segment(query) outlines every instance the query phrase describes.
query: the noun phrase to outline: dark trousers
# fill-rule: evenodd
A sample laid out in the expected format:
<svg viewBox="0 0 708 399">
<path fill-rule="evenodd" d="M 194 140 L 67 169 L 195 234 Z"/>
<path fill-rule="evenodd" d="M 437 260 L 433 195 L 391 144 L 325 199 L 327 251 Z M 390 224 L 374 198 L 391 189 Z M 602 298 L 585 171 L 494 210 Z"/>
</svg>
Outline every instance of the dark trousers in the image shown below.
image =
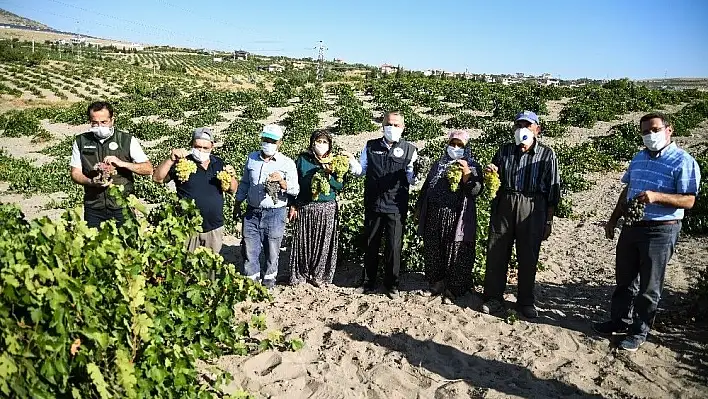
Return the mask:
<svg viewBox="0 0 708 399">
<path fill-rule="evenodd" d="M 116 225 L 119 227 L 124 223 L 123 209 L 114 210 L 108 209 L 95 209 L 84 206 L 84 219 L 89 227 L 99 228 L 101 223 L 105 221 L 111 220 L 115 220 Z"/>
<path fill-rule="evenodd" d="M 379 252 L 382 236 L 385 231 L 384 270 L 384 286 L 387 288 L 397 287 L 401 261 L 403 229 L 403 221 L 400 214 L 396 213 L 382 213 L 366 211 L 364 223 L 366 246 L 364 262 L 365 266 L 365 276 L 364 285 L 370 287 L 375 286 L 377 277 L 378 269 Z"/>
<path fill-rule="evenodd" d="M 612 297 L 611 308 L 611 317 L 613 321 L 632 324 L 633 334 L 647 335 L 652 326 L 662 291 L 666 267 L 673 254 L 678 238 L 681 227 L 681 222 L 676 224 L 647 227 L 633 226 L 627 226 L 623 228 L 618 241 L 616 252 L 616 287 Z"/>
<path fill-rule="evenodd" d="M 506 286 L 508 267 L 514 243 L 516 244 L 516 251 L 518 266 L 518 289 L 517 304 L 522 306 L 535 304 L 534 288 L 537 266 L 547 213 L 547 202 L 543 196 L 529 196 L 518 193 L 508 193 L 500 192 L 493 202 L 491 209 L 487 259 L 484 286 L 484 294 L 485 300 L 495 299 L 503 301 L 503 296 Z"/>
</svg>

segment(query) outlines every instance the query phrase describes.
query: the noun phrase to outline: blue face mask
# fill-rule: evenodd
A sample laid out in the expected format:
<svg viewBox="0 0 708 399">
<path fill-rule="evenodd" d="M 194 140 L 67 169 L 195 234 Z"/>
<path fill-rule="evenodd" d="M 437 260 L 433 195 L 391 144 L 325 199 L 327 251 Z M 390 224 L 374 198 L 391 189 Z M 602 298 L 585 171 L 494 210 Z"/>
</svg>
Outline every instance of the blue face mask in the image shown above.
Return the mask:
<svg viewBox="0 0 708 399">
<path fill-rule="evenodd" d="M 459 148 L 452 146 L 448 146 L 447 149 L 447 153 L 449 157 L 455 160 L 461 159 L 463 157 L 464 153 L 464 148 Z"/>
</svg>

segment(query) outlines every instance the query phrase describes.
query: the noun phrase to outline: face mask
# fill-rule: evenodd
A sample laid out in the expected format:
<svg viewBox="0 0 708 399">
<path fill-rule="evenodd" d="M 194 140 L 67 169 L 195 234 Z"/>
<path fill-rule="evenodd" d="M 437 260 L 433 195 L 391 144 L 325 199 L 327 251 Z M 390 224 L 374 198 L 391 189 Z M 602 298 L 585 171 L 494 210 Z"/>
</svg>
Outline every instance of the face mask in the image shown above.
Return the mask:
<svg viewBox="0 0 708 399">
<path fill-rule="evenodd" d="M 329 144 L 325 143 L 316 143 L 314 146 L 314 151 L 318 156 L 322 156 L 328 152 L 329 150 Z"/>
<path fill-rule="evenodd" d="M 464 148 L 459 148 L 452 146 L 447 146 L 447 153 L 449 157 L 455 160 L 462 158 L 462 157 L 464 153 Z"/>
<path fill-rule="evenodd" d="M 112 136 L 113 134 L 113 129 L 112 127 L 104 126 L 94 126 L 96 127 L 91 127 L 90 130 L 94 135 L 97 139 L 101 140 L 102 139 L 106 139 Z"/>
<path fill-rule="evenodd" d="M 394 126 L 384 126 L 384 137 L 390 142 L 397 142 L 400 140 L 403 130 L 403 128 Z"/>
<path fill-rule="evenodd" d="M 276 153 L 277 149 L 277 144 L 264 142 L 262 144 L 262 151 L 264 155 L 268 156 L 272 156 Z"/>
<path fill-rule="evenodd" d="M 643 142 L 646 147 L 651 151 L 658 151 L 664 148 L 667 143 L 665 129 L 645 135 L 642 136 Z"/>
<path fill-rule="evenodd" d="M 202 152 L 202 151 L 196 148 L 193 148 L 191 152 L 192 157 L 198 162 L 202 162 L 208 159 L 210 153 L 206 152 Z"/>
<path fill-rule="evenodd" d="M 526 128 L 519 128 L 515 130 L 515 141 L 516 145 L 523 144 L 529 146 L 533 143 L 534 135 L 530 129 Z"/>
</svg>

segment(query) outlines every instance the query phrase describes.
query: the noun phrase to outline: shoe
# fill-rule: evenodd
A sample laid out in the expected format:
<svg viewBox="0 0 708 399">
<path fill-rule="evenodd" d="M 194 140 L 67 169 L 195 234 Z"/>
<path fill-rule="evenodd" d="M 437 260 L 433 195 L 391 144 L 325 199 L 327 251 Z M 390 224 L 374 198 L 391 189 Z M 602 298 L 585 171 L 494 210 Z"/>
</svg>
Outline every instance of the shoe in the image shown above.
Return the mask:
<svg viewBox="0 0 708 399">
<path fill-rule="evenodd" d="M 629 333 L 630 327 L 628 324 L 621 322 L 611 320 L 606 322 L 598 323 L 593 323 L 592 327 L 595 332 L 602 335 L 614 336 L 617 335 L 625 335 Z"/>
<path fill-rule="evenodd" d="M 270 280 L 263 280 L 262 285 L 268 289 L 272 289 L 275 287 L 276 283 L 276 281 L 274 280 Z"/>
<path fill-rule="evenodd" d="M 646 342 L 646 337 L 642 334 L 636 334 L 632 335 L 628 335 L 621 341 L 619 345 L 619 349 L 624 350 L 631 352 L 636 352 L 643 343 Z"/>
<path fill-rule="evenodd" d="M 480 309 L 482 313 L 489 314 L 498 314 L 504 312 L 505 307 L 499 300 L 493 299 L 486 302 L 482 305 Z"/>
<path fill-rule="evenodd" d="M 429 290 L 432 296 L 440 295 L 445 289 L 445 282 L 446 281 L 442 280 L 435 283 L 431 284 Z"/>
<path fill-rule="evenodd" d="M 524 305 L 519 307 L 519 310 L 524 317 L 529 319 L 533 319 L 538 317 L 538 311 L 534 305 Z"/>
<path fill-rule="evenodd" d="M 396 287 L 386 288 L 386 296 L 390 299 L 395 299 L 399 297 L 399 291 Z"/>
<path fill-rule="evenodd" d="M 364 294 L 362 295 L 372 294 L 376 292 L 376 286 L 374 285 L 364 284 L 353 291 L 357 294 Z"/>
</svg>

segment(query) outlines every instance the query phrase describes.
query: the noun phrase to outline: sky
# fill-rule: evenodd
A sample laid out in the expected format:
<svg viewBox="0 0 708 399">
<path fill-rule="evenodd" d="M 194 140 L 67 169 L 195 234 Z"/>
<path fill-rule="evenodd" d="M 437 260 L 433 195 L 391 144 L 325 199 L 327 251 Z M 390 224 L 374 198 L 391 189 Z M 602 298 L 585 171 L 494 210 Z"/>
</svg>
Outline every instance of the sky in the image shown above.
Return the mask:
<svg viewBox="0 0 708 399">
<path fill-rule="evenodd" d="M 562 79 L 583 78 L 622 78 L 641 79 L 671 77 L 708 77 L 708 0 L 602 0 L 528 1 L 492 0 L 441 0 L 429 1 L 367 0 L 342 1 L 232 0 L 0 0 L 0 8 L 38 21 L 56 29 L 100 37 L 135 42 L 221 50 L 242 49 L 261 54 L 316 58 L 318 41 L 324 41 L 326 59 L 341 58 L 347 62 L 377 65 L 388 63 L 410 70 L 440 69 L 452 72 L 551 74 Z"/>
</svg>

